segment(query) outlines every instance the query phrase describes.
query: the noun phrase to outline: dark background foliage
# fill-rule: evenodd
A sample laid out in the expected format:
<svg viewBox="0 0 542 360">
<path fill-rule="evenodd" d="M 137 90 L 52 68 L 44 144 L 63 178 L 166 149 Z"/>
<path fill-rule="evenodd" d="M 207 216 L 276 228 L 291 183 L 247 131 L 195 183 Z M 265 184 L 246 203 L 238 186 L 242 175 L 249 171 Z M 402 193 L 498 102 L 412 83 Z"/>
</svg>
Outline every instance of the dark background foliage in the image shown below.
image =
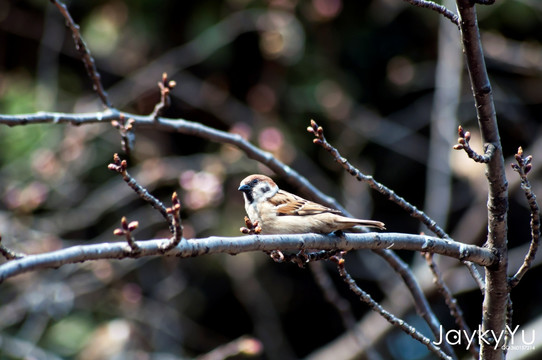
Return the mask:
<svg viewBox="0 0 542 360">
<path fill-rule="evenodd" d="M 304 131 L 312 117 L 325 128 L 327 137 L 352 163 L 422 209 L 427 202 L 427 180 L 437 169 L 427 166 L 439 49 L 439 14 L 395 0 L 353 1 L 333 0 L 121 1 L 70 2 L 68 6 L 94 56 L 112 103 L 121 110 L 148 115 L 159 100 L 158 82 L 164 70 L 177 84 L 165 117 L 182 118 L 240 134 L 300 172 L 323 191 L 335 197 L 354 215 L 385 221 L 390 231 L 416 233 L 424 230 L 403 211 L 346 174 Z M 276 264 L 261 253 L 236 256 L 212 256 L 190 259 L 161 258 L 87 263 L 17 277 L 0 286 L 1 358 L 18 358 L 35 346 L 51 356 L 84 359 L 114 358 L 165 359 L 197 356 L 246 334 L 263 341 L 263 359 L 305 358 L 346 331 L 335 308 L 326 302 L 310 271 L 290 264 Z M 167 237 L 167 227 L 159 214 L 143 202 L 106 166 L 120 149 L 119 133 L 107 123 L 77 127 L 47 124 L 0 129 L 0 232 L 6 245 L 31 254 L 67 246 L 116 240 L 111 233 L 123 216 L 141 222 L 135 238 Z M 244 213 L 238 182 L 249 173 L 270 172 L 233 147 L 193 137 L 147 129 L 136 131 L 136 146 L 129 159 L 130 171 L 154 195 L 167 202 L 174 190 L 181 195 L 185 236 L 238 235 Z M 102 110 L 60 14 L 50 2 L 5 0 L 0 3 L 0 114 L 19 114 L 39 111 L 90 112 Z M 483 42 L 494 93 L 504 151 L 509 164 L 519 145 L 534 155 L 533 188 L 540 195 L 539 161 L 541 157 L 539 124 L 542 110 L 542 6 L 535 0 L 509 0 L 478 8 Z M 482 244 L 486 233 L 486 188 L 483 166 L 471 162 L 464 153 L 451 150 L 458 134 L 454 131 L 441 135 L 451 151 L 449 160 L 439 165 L 449 169 L 451 201 L 443 200 L 445 229 L 458 241 Z M 398 280 L 383 262 L 367 251 L 347 257 L 347 266 L 366 291 L 424 331 L 411 306 L 409 294 L 391 292 Z M 529 210 L 514 174 L 510 173 L 509 243 L 512 250 L 511 269 L 516 269 L 529 241 Z M 482 296 L 456 262 L 440 261 L 473 329 L 479 325 Z M 515 324 L 530 325 L 541 316 L 537 266 L 513 293 Z M 393 332 L 375 345 L 383 358 L 416 359 L 430 357 L 422 346 Z M 478 136 L 471 92 L 463 69 L 456 120 L 473 133 L 473 147 Z M 359 320 L 368 310 L 346 289 L 331 265 L 325 268 Z M 429 289 L 429 298 L 446 327 L 455 328 L 441 299 Z M 419 270 L 422 257 L 406 252 L 399 254 Z M 420 270 L 425 288 L 431 288 L 427 271 Z M 296 192 L 279 178 L 279 186 Z M 440 201 L 438 190 L 430 195 Z"/>
</svg>

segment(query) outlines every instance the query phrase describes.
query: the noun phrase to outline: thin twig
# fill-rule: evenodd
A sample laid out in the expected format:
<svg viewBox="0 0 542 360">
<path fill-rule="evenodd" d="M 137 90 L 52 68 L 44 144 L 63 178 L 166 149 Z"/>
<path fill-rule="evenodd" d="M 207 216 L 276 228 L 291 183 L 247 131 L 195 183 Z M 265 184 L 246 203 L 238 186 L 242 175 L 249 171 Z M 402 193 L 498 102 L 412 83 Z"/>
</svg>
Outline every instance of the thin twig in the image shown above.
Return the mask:
<svg viewBox="0 0 542 360">
<path fill-rule="evenodd" d="M 524 158 L 522 148 L 520 147 L 515 157 L 517 164 L 512 164 L 512 168 L 519 174 L 521 181 L 521 189 L 523 190 L 529 206 L 531 214 L 531 219 L 530 223 L 531 231 L 531 241 L 528 253 L 526 255 L 523 263 L 514 275 L 510 278 L 509 283 L 511 288 L 515 287 L 530 268 L 532 263 L 535 258 L 540 242 L 540 210 L 536 198 L 536 196 L 532 190 L 531 185 L 527 177 L 527 175 L 532 168 L 532 156 L 530 155 Z"/>
<path fill-rule="evenodd" d="M 124 114 L 120 113 L 118 120 L 112 120 L 111 125 L 117 129 L 118 129 L 121 136 L 121 145 L 123 150 L 127 156 L 130 156 L 131 150 L 134 146 L 135 139 L 135 135 L 133 130 L 134 118 L 126 118 Z"/>
<path fill-rule="evenodd" d="M 340 275 L 354 293 L 374 311 L 378 313 L 392 325 L 405 332 L 405 333 L 423 344 L 440 359 L 452 360 L 453 358 L 449 356 L 432 342 L 429 338 L 426 337 L 409 324 L 403 320 L 398 318 L 390 312 L 386 310 L 367 293 L 359 287 L 355 281 L 345 269 L 345 263 L 344 259 L 340 257 L 336 257 L 335 261 Z"/>
<path fill-rule="evenodd" d="M 141 249 L 135 240 L 131 233 L 138 228 L 139 224 L 136 220 L 129 223 L 124 215 L 121 220 L 121 227 L 114 230 L 113 234 L 117 236 L 125 236 L 127 242 L 133 254 L 138 254 L 141 250 Z"/>
<path fill-rule="evenodd" d="M 427 8 L 433 10 L 447 18 L 455 25 L 459 26 L 459 16 L 448 9 L 444 6 L 436 3 L 432 1 L 424 0 L 403 0 L 413 5 L 418 7 Z"/>
<path fill-rule="evenodd" d="M 108 164 L 108 169 L 116 172 L 122 175 L 124 181 L 144 200 L 150 204 L 154 208 L 160 212 L 165 219 L 170 225 L 170 229 L 172 233 L 174 233 L 173 216 L 168 213 L 167 209 L 162 202 L 149 193 L 145 188 L 138 184 L 136 180 L 130 176 L 127 170 L 127 160 L 121 160 L 118 154 L 114 154 L 113 163 Z"/>
<path fill-rule="evenodd" d="M 26 256 L 27 255 L 22 253 L 14 251 L 8 248 L 2 243 L 2 238 L 0 234 L 0 253 L 5 259 L 9 261 L 10 260 L 20 259 Z"/>
<path fill-rule="evenodd" d="M 58 0 L 51 0 L 56 6 L 66 21 L 67 26 L 70 28 L 75 44 L 76 50 L 78 50 L 81 56 L 89 77 L 93 83 L 93 88 L 100 98 L 103 104 L 108 108 L 112 107 L 107 94 L 101 82 L 101 78 L 89 49 L 83 39 L 80 32 L 80 27 L 75 22 L 71 16 L 66 6 Z"/>
<path fill-rule="evenodd" d="M 319 261 L 317 262 L 312 262 L 309 267 L 318 287 L 320 288 L 327 302 L 334 307 L 335 307 L 341 319 L 345 329 L 356 332 L 355 324 L 357 323 L 350 304 L 337 290 L 331 278 L 325 268 L 323 262 Z M 361 342 L 361 337 L 356 335 L 356 340 Z"/>
<path fill-rule="evenodd" d="M 475 266 L 475 265 L 468 262 L 462 261 L 466 266 L 472 277 L 478 286 L 478 287 L 482 293 L 483 294 L 485 290 L 485 285 L 486 287 L 485 281 L 481 274 Z"/>
<path fill-rule="evenodd" d="M 374 252 L 386 260 L 401 277 L 412 295 L 417 313 L 423 318 L 436 338 L 440 338 L 440 332 L 441 324 L 432 310 L 428 301 L 416 278 L 410 270 L 409 266 L 398 256 L 394 252 L 387 250 L 374 250 Z M 447 342 L 443 342 L 442 346 L 447 354 L 455 359 L 455 355 L 451 346 Z"/>
<path fill-rule="evenodd" d="M 261 341 L 255 338 L 243 336 L 233 341 L 218 347 L 207 353 L 196 357 L 195 360 L 221 360 L 233 357 L 249 358 L 259 356 L 263 351 L 263 345 Z"/>
<path fill-rule="evenodd" d="M 470 158 L 479 163 L 488 163 L 491 159 L 495 152 L 495 146 L 491 143 L 485 145 L 485 152 L 483 156 L 477 153 L 471 148 L 469 143 L 471 136 L 470 132 L 468 131 L 465 132 L 460 124 L 458 127 L 458 132 L 459 136 L 458 140 L 458 144 L 454 145 L 453 149 L 458 150 L 464 150 Z"/>
<path fill-rule="evenodd" d="M 425 253 L 424 256 L 433 275 L 433 281 L 439 292 L 443 297 L 449 309 L 451 314 L 454 318 L 457 325 L 459 326 L 461 335 L 466 339 L 470 339 L 472 336 L 472 332 L 465 319 L 462 310 L 458 304 L 457 300 L 453 295 L 453 294 L 443 280 L 442 275 L 436 263 L 435 263 L 433 254 L 429 253 Z M 478 359 L 479 355 L 479 348 L 474 343 L 467 347 L 475 359 Z"/>
<path fill-rule="evenodd" d="M 337 162 L 349 173 L 359 181 L 367 183 L 372 188 L 377 191 L 402 208 L 411 216 L 422 222 L 425 226 L 439 237 L 453 241 L 449 235 L 432 219 L 423 212 L 398 195 L 392 190 L 377 181 L 371 176 L 366 175 L 349 163 L 349 161 L 341 155 L 337 149 L 327 142 L 325 137 L 323 128 L 317 124 L 313 119 L 307 131 L 315 135 L 314 143 L 321 146 L 330 153 Z M 476 274 L 475 279 L 480 279 L 482 278 L 478 271 L 472 263 L 464 262 L 471 273 Z"/>
<path fill-rule="evenodd" d="M 165 252 L 169 251 L 178 245 L 182 240 L 183 232 L 183 228 L 181 224 L 181 219 L 180 215 L 181 205 L 176 192 L 174 192 L 172 196 L 172 206 L 166 209 L 168 214 L 172 215 L 173 223 L 173 236 L 168 243 L 163 244 L 163 249 Z"/>
<path fill-rule="evenodd" d="M 321 146 L 330 153 L 335 160 L 337 162 L 349 173 L 357 179 L 358 181 L 367 183 L 370 187 L 385 196 L 390 200 L 398 205 L 410 214 L 409 215 L 417 219 L 429 228 L 433 233 L 442 238 L 450 239 L 449 235 L 422 211 L 418 209 L 413 205 L 409 203 L 402 197 L 398 195 L 392 190 L 377 181 L 371 176 L 363 174 L 360 170 L 351 165 L 347 159 L 341 156 L 340 152 L 328 142 L 325 137 L 323 128 L 317 124 L 314 120 L 311 120 L 311 124 L 307 129 L 307 131 L 315 135 L 314 143 Z"/>
<path fill-rule="evenodd" d="M 363 249 L 388 249 L 433 252 L 459 259 L 464 257 L 468 260 L 484 266 L 491 266 L 498 258 L 489 250 L 473 245 L 462 244 L 424 235 L 393 233 L 347 233 L 342 236 L 314 234 L 276 235 L 262 235 L 231 237 L 214 237 L 198 239 L 183 239 L 178 246 L 174 247 L 167 255 L 185 258 L 217 253 L 238 254 L 243 252 L 260 251 L 270 251 L 278 249 L 285 251 L 298 251 L 304 249 L 341 250 L 347 251 Z M 126 245 L 118 243 L 105 243 L 89 245 L 82 245 L 35 255 L 28 255 L 19 259 L 15 259 L 0 265 L 0 282 L 10 277 L 31 271 L 86 261 L 105 259 L 120 259 L 128 257 L 159 256 L 164 255 L 163 244 L 170 239 L 136 241 L 141 250 L 140 254 L 126 253 Z"/>
<path fill-rule="evenodd" d="M 158 82 L 158 86 L 160 90 L 160 102 L 155 105 L 155 107 L 150 115 L 152 118 L 157 119 L 167 107 L 169 107 L 171 102 L 170 95 L 170 91 L 176 86 L 176 82 L 168 79 L 168 75 L 164 72 L 162 75 L 162 78 L 160 82 Z"/>
</svg>

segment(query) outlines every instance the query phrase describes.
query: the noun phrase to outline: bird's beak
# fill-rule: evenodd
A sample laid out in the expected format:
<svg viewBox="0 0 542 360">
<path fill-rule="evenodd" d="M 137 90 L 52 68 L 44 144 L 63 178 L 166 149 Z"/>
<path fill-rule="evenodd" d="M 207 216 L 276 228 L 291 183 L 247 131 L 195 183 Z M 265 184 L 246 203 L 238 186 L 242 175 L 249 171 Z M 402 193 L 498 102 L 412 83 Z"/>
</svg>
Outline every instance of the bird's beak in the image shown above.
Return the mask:
<svg viewBox="0 0 542 360">
<path fill-rule="evenodd" d="M 241 185 L 238 189 L 238 190 L 243 192 L 247 192 L 251 191 L 251 187 L 249 185 L 243 184 L 245 185 Z"/>
</svg>

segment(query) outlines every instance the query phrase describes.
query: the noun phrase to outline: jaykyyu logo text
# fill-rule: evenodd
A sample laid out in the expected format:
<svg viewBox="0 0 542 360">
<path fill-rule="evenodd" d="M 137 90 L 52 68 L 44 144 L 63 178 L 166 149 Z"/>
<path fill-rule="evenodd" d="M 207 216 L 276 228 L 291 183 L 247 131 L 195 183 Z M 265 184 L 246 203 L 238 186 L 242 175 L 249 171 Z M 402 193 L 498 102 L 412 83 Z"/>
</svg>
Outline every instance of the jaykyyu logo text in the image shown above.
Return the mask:
<svg viewBox="0 0 542 360">
<path fill-rule="evenodd" d="M 505 330 L 498 332 L 491 330 L 483 330 L 481 325 L 469 335 L 467 331 L 463 330 L 446 330 L 440 325 L 440 338 L 432 342 L 437 346 L 438 346 L 445 342 L 451 345 L 459 345 L 466 346 L 467 350 L 475 343 L 480 345 L 484 344 L 492 346 L 496 349 L 502 346 L 508 348 L 517 346 L 534 348 L 535 338 L 535 333 L 534 329 L 530 331 L 522 330 L 519 329 L 520 325 L 516 325 L 513 329 L 507 325 L 506 326 Z"/>
</svg>

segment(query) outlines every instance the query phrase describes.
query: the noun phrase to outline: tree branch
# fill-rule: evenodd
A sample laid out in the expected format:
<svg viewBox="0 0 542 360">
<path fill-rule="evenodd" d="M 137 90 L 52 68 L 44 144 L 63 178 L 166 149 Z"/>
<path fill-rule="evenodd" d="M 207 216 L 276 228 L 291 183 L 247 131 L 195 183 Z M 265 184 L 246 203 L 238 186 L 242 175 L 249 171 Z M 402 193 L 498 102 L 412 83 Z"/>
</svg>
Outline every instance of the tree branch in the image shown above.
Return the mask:
<svg viewBox="0 0 542 360">
<path fill-rule="evenodd" d="M 425 320 L 435 338 L 439 338 L 441 322 L 440 322 L 432 310 L 426 297 L 417 280 L 411 271 L 408 265 L 403 261 L 393 252 L 385 250 L 374 250 L 374 252 L 385 259 L 401 277 L 412 295 L 417 313 Z M 452 348 L 449 343 L 443 342 L 442 346 L 445 353 L 455 359 L 456 357 Z"/>
<path fill-rule="evenodd" d="M 138 184 L 136 180 L 128 173 L 127 168 L 128 165 L 126 160 L 121 160 L 118 154 L 115 153 L 113 157 L 113 163 L 108 164 L 108 169 L 116 172 L 120 174 L 129 187 L 133 189 L 136 194 L 141 198 L 147 202 L 163 216 L 170 226 L 171 233 L 175 233 L 173 215 L 170 213 L 162 202 L 148 192 L 145 188 Z"/>
<path fill-rule="evenodd" d="M 457 303 L 457 299 L 453 295 L 452 291 L 448 287 L 443 280 L 442 275 L 435 262 L 433 254 L 429 253 L 424 254 L 426 260 L 433 275 L 433 281 L 441 295 L 443 296 L 444 300 L 461 331 L 462 336 L 466 339 L 471 338 L 472 332 L 465 319 L 462 310 Z M 479 347 L 472 343 L 468 348 L 468 349 L 476 360 L 479 356 Z"/>
<path fill-rule="evenodd" d="M 459 26 L 459 19 L 458 15 L 454 13 L 441 4 L 438 4 L 432 1 L 424 0 L 403 0 L 413 5 L 419 7 L 431 9 L 431 10 L 435 11 L 451 21 L 455 25 Z"/>
<path fill-rule="evenodd" d="M 315 249 L 330 250 L 385 249 L 410 250 L 437 253 L 455 258 L 468 260 L 484 266 L 491 266 L 496 260 L 495 256 L 488 250 L 474 245 L 463 244 L 424 235 L 419 235 L 395 233 L 367 233 L 363 234 L 345 234 L 341 237 L 333 235 L 307 234 L 285 235 L 262 235 L 231 237 L 213 237 L 187 240 L 183 239 L 178 246 L 169 251 L 167 255 L 185 258 L 217 253 L 238 254 L 243 252 L 258 251 Z M 81 245 L 46 253 L 34 255 L 28 255 L 20 259 L 15 259 L 0 265 L 0 282 L 16 275 L 44 268 L 59 267 L 63 265 L 93 260 L 133 258 L 162 255 L 165 253 L 164 244 L 169 244 L 170 239 L 156 239 L 144 241 L 137 241 L 136 244 L 141 250 L 135 254 L 125 242 Z"/>
<path fill-rule="evenodd" d="M 100 75 L 96 67 L 95 62 L 89 50 L 80 33 L 80 27 L 75 22 L 71 16 L 66 6 L 62 3 L 56 0 L 50 0 L 59 10 L 66 21 L 66 25 L 70 28 L 75 44 L 76 50 L 78 50 L 81 56 L 89 77 L 93 83 L 93 88 L 96 92 L 104 105 L 108 108 L 112 107 L 107 94 L 102 84 Z"/>
<path fill-rule="evenodd" d="M 479 163 L 483 163 L 487 164 L 491 159 L 495 151 L 495 146 L 492 144 L 486 144 L 484 156 L 477 153 L 471 148 L 469 143 L 471 136 L 469 131 L 465 132 L 460 124 L 458 127 L 458 135 L 459 133 L 458 143 L 452 149 L 459 150 L 464 150 L 470 158 Z"/>
<path fill-rule="evenodd" d="M 531 241 L 528 253 L 525 256 L 523 264 L 511 278 L 509 281 L 511 288 L 515 287 L 529 269 L 536 255 L 539 246 L 540 238 L 540 212 L 536 197 L 536 196 L 532 190 L 531 185 L 527 177 L 532 167 L 531 162 L 532 158 L 531 154 L 523 159 L 523 151 L 521 146 L 515 156 L 517 164 L 512 164 L 512 168 L 520 175 L 521 183 L 521 187 L 524 192 L 526 198 L 531 212 L 531 220 L 530 224 L 531 228 Z"/>
<path fill-rule="evenodd" d="M 337 162 L 349 173 L 361 182 L 366 182 L 369 186 L 383 195 L 388 197 L 389 200 L 395 203 L 405 210 L 409 215 L 417 219 L 439 237 L 453 241 L 449 235 L 432 219 L 426 214 L 384 185 L 376 181 L 372 176 L 368 176 L 364 174 L 358 169 L 351 165 L 347 159 L 341 156 L 338 150 L 325 140 L 324 129 L 313 120 L 311 120 L 311 125 L 306 129 L 315 136 L 314 143 L 321 146 L 330 153 Z M 470 272 L 477 280 L 481 279 L 481 275 L 479 275 L 477 270 L 474 265 L 468 262 L 463 263 L 468 267 Z"/>
<path fill-rule="evenodd" d="M 507 234 L 508 186 L 505 174 L 504 162 L 493 99 L 491 86 L 488 76 L 481 43 L 476 13 L 475 2 L 468 0 L 457 0 L 457 6 L 460 17 L 460 29 L 462 37 L 462 42 L 475 103 L 479 125 L 481 132 L 483 143 L 494 146 L 494 152 L 486 166 L 486 174 L 489 186 L 488 203 L 488 234 L 486 246 L 497 254 L 499 261 L 491 267 L 486 267 L 486 284 L 483 308 L 482 331 L 491 331 L 495 334 L 500 334 L 505 330 L 507 302 L 509 290 L 507 278 Z M 502 349 L 492 337 L 481 343 L 480 357 L 485 360 L 502 359 L 504 355 Z"/>
<path fill-rule="evenodd" d="M 454 359 L 446 354 L 429 339 L 418 331 L 413 326 L 402 320 L 386 310 L 367 293 L 358 286 L 355 281 L 345 269 L 345 262 L 343 258 L 337 258 L 336 261 L 340 276 L 343 278 L 344 282 L 348 284 L 350 288 L 355 294 L 359 296 L 361 301 L 367 304 L 371 309 L 379 314 L 389 322 L 389 323 L 405 332 L 409 336 L 425 345 L 428 349 L 441 359 L 450 360 Z"/>
<path fill-rule="evenodd" d="M 303 176 L 288 166 L 276 159 L 271 153 L 261 150 L 239 135 L 215 129 L 202 124 L 181 119 L 166 119 L 161 117 L 155 118 L 151 116 L 138 115 L 127 113 L 122 113 L 115 109 L 107 109 L 102 112 L 79 114 L 70 114 L 54 112 L 40 112 L 33 114 L 7 115 L 0 115 L 0 124 L 11 126 L 18 126 L 32 124 L 55 123 L 78 125 L 117 120 L 122 116 L 133 119 L 132 126 L 136 128 L 152 128 L 199 137 L 211 141 L 234 145 L 244 152 L 248 157 L 257 161 L 268 167 L 279 176 L 302 192 L 318 202 L 341 211 L 346 214 L 348 213 L 335 199 L 324 194 Z"/>
</svg>

